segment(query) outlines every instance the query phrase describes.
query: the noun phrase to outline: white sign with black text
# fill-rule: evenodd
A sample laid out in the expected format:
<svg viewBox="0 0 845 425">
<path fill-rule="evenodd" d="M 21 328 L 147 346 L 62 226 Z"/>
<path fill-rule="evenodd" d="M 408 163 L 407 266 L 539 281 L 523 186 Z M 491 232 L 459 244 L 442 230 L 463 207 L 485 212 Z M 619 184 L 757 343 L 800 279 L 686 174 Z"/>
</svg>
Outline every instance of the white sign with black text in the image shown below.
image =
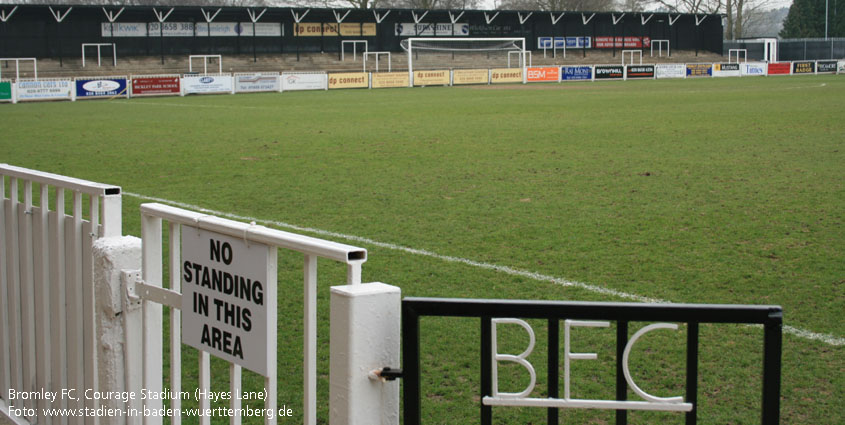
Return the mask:
<svg viewBox="0 0 845 425">
<path fill-rule="evenodd" d="M 180 272 L 182 276 L 182 334 L 184 343 L 265 376 L 268 370 L 268 350 L 274 349 L 269 342 L 275 340 L 275 335 L 268 335 L 269 323 L 275 323 L 276 317 L 275 303 L 269 298 L 275 296 L 275 277 L 276 262 L 273 250 L 265 245 L 183 225 L 181 243 L 182 263 Z"/>
</svg>

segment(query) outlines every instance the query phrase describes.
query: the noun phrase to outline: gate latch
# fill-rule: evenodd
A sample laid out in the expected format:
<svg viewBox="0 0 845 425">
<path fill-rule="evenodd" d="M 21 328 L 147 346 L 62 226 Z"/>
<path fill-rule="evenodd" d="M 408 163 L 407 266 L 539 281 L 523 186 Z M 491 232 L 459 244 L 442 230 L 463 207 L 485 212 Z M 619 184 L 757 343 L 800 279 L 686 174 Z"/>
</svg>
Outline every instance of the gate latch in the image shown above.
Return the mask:
<svg viewBox="0 0 845 425">
<path fill-rule="evenodd" d="M 384 367 L 384 368 L 371 371 L 369 375 L 371 379 L 376 380 L 380 380 L 384 382 L 388 381 L 392 381 L 403 377 L 403 372 L 401 368 Z"/>
</svg>

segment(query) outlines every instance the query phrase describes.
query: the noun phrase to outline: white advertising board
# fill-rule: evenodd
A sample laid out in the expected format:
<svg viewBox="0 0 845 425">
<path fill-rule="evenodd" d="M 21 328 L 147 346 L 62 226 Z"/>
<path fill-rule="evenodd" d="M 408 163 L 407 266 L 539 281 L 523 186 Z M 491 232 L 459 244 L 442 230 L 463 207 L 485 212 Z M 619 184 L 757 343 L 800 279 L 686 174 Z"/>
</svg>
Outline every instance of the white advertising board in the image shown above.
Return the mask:
<svg viewBox="0 0 845 425">
<path fill-rule="evenodd" d="M 217 93 L 231 93 L 233 87 L 232 76 L 228 75 L 187 75 L 182 78 L 182 85 L 186 94 Z"/>
<path fill-rule="evenodd" d="M 841 74 L 845 73 L 845 61 L 838 61 L 837 74 Z"/>
<path fill-rule="evenodd" d="M 741 76 L 741 67 L 739 63 L 715 63 L 713 67 L 712 73 L 713 77 L 737 77 Z"/>
<path fill-rule="evenodd" d="M 244 240 L 188 226 L 183 225 L 181 246 L 182 260 L 180 271 L 182 278 L 182 342 L 267 377 L 268 367 L 268 350 L 276 347 L 270 347 L 269 341 L 275 341 L 275 335 L 268 337 L 268 321 L 276 321 L 276 311 L 267 307 L 273 304 L 266 298 L 275 292 L 267 287 L 275 281 L 275 261 L 271 264 L 269 257 L 271 251 L 268 246 L 254 242 L 247 244 Z"/>
<path fill-rule="evenodd" d="M 22 80 L 17 81 L 17 99 L 22 101 L 33 100 L 44 100 L 71 99 L 74 83 L 70 80 Z"/>
<path fill-rule="evenodd" d="M 421 23 L 417 24 L 413 23 L 395 23 L 395 36 L 409 36 L 413 37 L 426 36 L 469 36 L 470 32 L 469 24 L 463 23 Z"/>
<path fill-rule="evenodd" d="M 278 73 L 274 73 L 270 74 L 266 73 L 254 73 L 250 74 L 236 74 L 234 77 L 234 88 L 236 93 L 245 92 L 254 92 L 279 91 L 280 87 L 280 77 Z"/>
<path fill-rule="evenodd" d="M 303 90 L 326 90 L 328 82 L 327 74 L 323 73 L 310 73 L 306 72 L 298 73 L 282 73 L 281 77 L 282 91 Z"/>
<path fill-rule="evenodd" d="M 659 79 L 672 78 L 685 78 L 686 74 L 686 68 L 685 64 L 655 64 L 655 77 Z"/>
<path fill-rule="evenodd" d="M 122 22 L 124 23 L 119 22 L 111 23 L 105 22 L 101 24 L 101 37 L 146 37 L 148 28 L 146 23 L 140 22 L 130 23 Z"/>
<path fill-rule="evenodd" d="M 741 64 L 740 69 L 742 76 L 763 76 L 767 75 L 767 64 L 764 62 L 747 62 Z"/>
</svg>

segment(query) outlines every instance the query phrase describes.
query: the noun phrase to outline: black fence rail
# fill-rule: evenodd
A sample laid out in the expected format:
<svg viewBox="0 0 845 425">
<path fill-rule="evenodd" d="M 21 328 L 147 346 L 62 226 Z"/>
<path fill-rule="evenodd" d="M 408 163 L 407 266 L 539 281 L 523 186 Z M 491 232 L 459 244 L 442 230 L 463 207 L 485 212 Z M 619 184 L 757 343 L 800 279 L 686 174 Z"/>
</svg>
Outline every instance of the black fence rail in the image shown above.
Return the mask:
<svg viewBox="0 0 845 425">
<path fill-rule="evenodd" d="M 687 324 L 686 359 L 686 391 L 683 402 L 688 405 L 685 420 L 688 425 L 697 423 L 697 402 L 699 323 L 714 323 L 761 324 L 764 328 L 764 342 L 762 392 L 762 425 L 779 424 L 781 381 L 782 311 L 780 306 L 618 303 L 467 299 L 405 298 L 402 303 L 402 335 L 404 394 L 404 425 L 420 425 L 421 419 L 420 318 L 426 316 L 457 317 L 476 317 L 480 319 L 481 341 L 480 353 L 481 387 L 480 417 L 482 425 L 492 424 L 493 381 L 492 372 L 494 348 L 492 325 L 494 318 L 544 319 L 548 320 L 548 398 L 535 404 L 547 408 L 547 424 L 557 425 L 559 407 L 547 407 L 556 404 L 564 404 L 567 400 L 559 399 L 559 337 L 560 321 L 565 319 L 615 321 L 617 325 L 616 340 L 616 402 L 624 402 L 627 398 L 628 385 L 623 372 L 623 360 L 625 348 L 629 343 L 628 322 L 670 322 Z M 627 407 L 616 407 L 616 425 L 627 424 Z"/>
</svg>

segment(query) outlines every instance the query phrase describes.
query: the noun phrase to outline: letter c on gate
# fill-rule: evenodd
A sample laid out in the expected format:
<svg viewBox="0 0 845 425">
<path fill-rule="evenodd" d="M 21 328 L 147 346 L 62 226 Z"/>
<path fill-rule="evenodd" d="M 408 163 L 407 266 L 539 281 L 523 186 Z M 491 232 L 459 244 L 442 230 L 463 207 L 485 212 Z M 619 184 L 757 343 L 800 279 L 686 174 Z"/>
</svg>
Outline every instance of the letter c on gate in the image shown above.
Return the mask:
<svg viewBox="0 0 845 425">
<path fill-rule="evenodd" d="M 634 392 L 644 399 L 650 402 L 654 402 L 683 403 L 683 397 L 681 396 L 663 398 L 651 395 L 645 392 L 635 384 L 631 376 L 628 364 L 629 356 L 632 347 L 637 340 L 643 335 L 653 330 L 660 329 L 665 329 L 678 330 L 677 324 L 661 323 L 657 323 L 644 327 L 635 333 L 628 342 L 623 353 L 623 371 L 625 379 Z"/>
</svg>

